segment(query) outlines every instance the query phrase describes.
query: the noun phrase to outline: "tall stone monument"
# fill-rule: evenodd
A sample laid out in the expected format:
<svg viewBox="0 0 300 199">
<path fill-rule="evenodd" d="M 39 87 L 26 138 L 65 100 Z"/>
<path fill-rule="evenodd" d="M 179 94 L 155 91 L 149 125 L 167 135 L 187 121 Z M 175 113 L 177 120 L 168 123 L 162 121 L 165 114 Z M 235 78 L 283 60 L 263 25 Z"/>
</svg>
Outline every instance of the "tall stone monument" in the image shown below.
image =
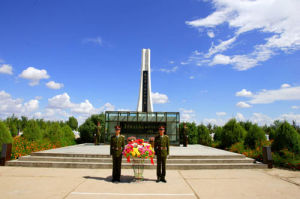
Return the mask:
<svg viewBox="0 0 300 199">
<path fill-rule="evenodd" d="M 150 49 L 142 49 L 141 69 L 141 74 L 140 85 L 138 103 L 137 108 L 137 112 L 153 112 L 153 107 L 151 93 L 151 79 L 150 60 Z"/>
</svg>

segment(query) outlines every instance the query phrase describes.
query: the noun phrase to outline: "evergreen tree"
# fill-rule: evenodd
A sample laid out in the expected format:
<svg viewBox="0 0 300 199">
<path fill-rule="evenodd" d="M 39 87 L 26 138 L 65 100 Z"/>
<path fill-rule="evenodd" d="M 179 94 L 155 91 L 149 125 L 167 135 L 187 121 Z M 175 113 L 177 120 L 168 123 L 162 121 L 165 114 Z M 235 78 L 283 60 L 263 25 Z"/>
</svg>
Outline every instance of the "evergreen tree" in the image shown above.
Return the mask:
<svg viewBox="0 0 300 199">
<path fill-rule="evenodd" d="M 231 146 L 232 144 L 243 141 L 244 138 L 247 132 L 245 130 L 239 123 L 237 123 L 236 119 L 232 119 L 228 121 L 223 128 L 223 130 L 221 136 L 221 147 L 226 148 Z"/>
<path fill-rule="evenodd" d="M 212 138 L 211 138 L 209 129 L 204 125 L 202 124 L 197 127 L 198 133 L 198 143 L 204 145 L 210 146 L 212 142 Z"/>
<path fill-rule="evenodd" d="M 266 140 L 265 132 L 256 124 L 255 124 L 251 126 L 245 138 L 244 144 L 248 147 L 252 149 L 254 149 L 256 146 L 260 146 L 262 142 Z"/>
<path fill-rule="evenodd" d="M 9 130 L 4 122 L 0 121 L 0 153 L 2 150 L 2 144 L 8 144 L 13 142 L 13 140 L 11 135 L 9 131 Z"/>
</svg>

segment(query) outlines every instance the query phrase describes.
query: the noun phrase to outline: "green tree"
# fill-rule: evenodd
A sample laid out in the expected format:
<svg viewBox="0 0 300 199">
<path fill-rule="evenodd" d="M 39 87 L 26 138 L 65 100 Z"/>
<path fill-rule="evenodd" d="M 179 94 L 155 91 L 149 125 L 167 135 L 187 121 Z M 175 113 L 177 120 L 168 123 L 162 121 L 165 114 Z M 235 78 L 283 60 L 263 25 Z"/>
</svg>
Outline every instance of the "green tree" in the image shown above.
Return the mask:
<svg viewBox="0 0 300 199">
<path fill-rule="evenodd" d="M 205 145 L 210 146 L 212 142 L 212 138 L 211 138 L 209 129 L 204 125 L 202 124 L 197 127 L 198 135 L 198 143 L 201 144 Z"/>
<path fill-rule="evenodd" d="M 251 126 L 245 138 L 244 145 L 252 149 L 254 149 L 256 146 L 260 146 L 262 142 L 266 140 L 265 132 L 264 132 L 262 128 L 261 128 L 256 124 L 255 124 Z"/>
<path fill-rule="evenodd" d="M 11 135 L 9 131 L 9 130 L 4 122 L 0 121 L 0 153 L 2 150 L 2 144 L 8 144 L 13 142 L 13 140 Z"/>
<path fill-rule="evenodd" d="M 40 140 L 42 137 L 42 131 L 41 131 L 39 126 L 35 120 L 29 120 L 27 123 L 27 124 L 23 131 L 23 136 L 28 140 Z"/>
<path fill-rule="evenodd" d="M 48 129 L 47 127 L 47 131 L 45 136 L 53 143 L 61 143 L 63 141 L 64 137 L 64 132 L 63 132 L 59 122 L 53 122 L 49 127 Z"/>
<path fill-rule="evenodd" d="M 223 131 L 222 127 L 217 126 L 217 127 L 214 128 L 214 141 L 216 142 L 220 142 L 221 141 L 222 129 Z"/>
<path fill-rule="evenodd" d="M 188 138 L 188 142 L 191 144 L 197 144 L 198 142 L 198 133 L 196 123 L 192 122 L 194 123 L 187 123 Z"/>
<path fill-rule="evenodd" d="M 23 131 L 27 125 L 28 121 L 28 118 L 24 116 L 21 116 L 21 126 L 20 124 L 21 128 L 22 132 Z"/>
<path fill-rule="evenodd" d="M 94 124 L 90 118 L 89 118 L 79 127 L 80 137 L 81 142 L 85 142 L 89 143 L 94 141 L 94 132 L 96 128 L 95 124 Z"/>
<path fill-rule="evenodd" d="M 72 130 L 77 130 L 78 126 L 78 122 L 76 118 L 72 116 L 70 117 L 69 118 L 67 122 L 66 122 L 70 127 Z"/>
<path fill-rule="evenodd" d="M 238 123 L 237 123 L 236 119 L 232 119 L 228 121 L 223 128 L 223 130 L 221 136 L 221 147 L 224 148 L 230 147 L 233 144 L 238 142 L 243 141 L 244 137 L 245 137 L 246 133 L 245 129 Z"/>
<path fill-rule="evenodd" d="M 253 125 L 251 121 L 249 121 L 249 120 L 245 122 L 241 121 L 238 123 L 248 132 Z"/>
<path fill-rule="evenodd" d="M 18 135 L 18 130 L 16 126 L 16 124 L 12 123 L 9 128 L 12 136 L 14 137 Z"/>
<path fill-rule="evenodd" d="M 75 144 L 75 136 L 71 128 L 72 127 L 70 127 L 67 125 L 66 125 L 61 128 L 61 129 L 63 133 L 63 135 L 62 142 L 63 146 L 71 145 Z"/>
<path fill-rule="evenodd" d="M 295 128 L 286 121 L 285 121 L 279 125 L 276 131 L 274 136 L 274 140 L 272 144 L 272 148 L 274 151 L 278 151 L 285 148 L 292 152 L 299 153 L 300 151 L 300 137 Z"/>
<path fill-rule="evenodd" d="M 97 125 L 99 121 L 101 126 L 100 134 L 101 133 L 101 142 L 104 138 L 105 128 L 105 116 L 102 112 L 101 114 L 95 114 L 88 118 L 86 120 L 79 128 L 81 142 L 93 142 L 94 140 L 94 134 L 95 134 L 97 130 Z"/>
</svg>

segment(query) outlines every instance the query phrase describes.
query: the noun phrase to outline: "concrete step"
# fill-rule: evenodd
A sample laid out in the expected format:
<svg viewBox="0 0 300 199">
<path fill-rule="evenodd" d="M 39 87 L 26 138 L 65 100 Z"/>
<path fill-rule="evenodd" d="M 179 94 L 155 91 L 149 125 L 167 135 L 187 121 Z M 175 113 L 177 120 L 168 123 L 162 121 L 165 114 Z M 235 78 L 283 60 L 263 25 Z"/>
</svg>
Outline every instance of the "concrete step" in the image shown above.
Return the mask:
<svg viewBox="0 0 300 199">
<path fill-rule="evenodd" d="M 112 163 L 112 159 L 110 158 L 95 158 L 75 157 L 61 157 L 41 156 L 32 156 L 28 155 L 30 156 L 23 156 L 18 159 L 21 161 L 39 161 L 60 162 L 85 162 L 104 163 Z M 179 164 L 177 163 L 184 164 L 189 164 L 210 163 L 253 163 L 254 161 L 253 159 L 247 158 L 241 158 L 239 159 L 169 159 L 167 160 L 168 164 L 174 164 L 172 163 Z M 126 163 L 127 161 L 124 157 L 123 159 L 123 163 Z M 145 160 L 145 162 L 146 162 L 151 160 Z M 153 160 L 156 161 L 156 159 Z"/>
<path fill-rule="evenodd" d="M 236 154 L 232 155 L 171 155 L 170 154 L 169 159 L 236 159 L 245 158 L 245 156 L 241 154 Z M 61 153 L 57 153 L 39 152 L 35 152 L 30 154 L 32 155 L 30 156 L 42 156 L 61 157 L 75 157 L 94 158 L 111 158 L 111 156 L 107 154 L 85 154 Z"/>
<path fill-rule="evenodd" d="M 16 160 L 12 160 L 7 162 L 6 161 L 6 166 L 15 166 L 32 167 L 36 167 L 59 168 L 80 168 L 103 169 L 111 169 L 113 164 L 109 163 L 91 163 L 75 162 L 77 163 L 71 162 L 60 162 L 38 161 L 26 161 Z M 167 164 L 167 169 L 173 170 L 186 170 L 209 169 L 263 169 L 267 168 L 267 165 L 259 163 L 219 163 L 215 164 L 209 163 L 204 163 L 202 164 Z M 156 165 L 152 165 L 145 162 L 144 167 L 146 169 L 156 169 Z M 132 164 L 130 163 L 123 163 L 122 166 L 123 169 L 130 169 L 132 168 Z"/>
</svg>

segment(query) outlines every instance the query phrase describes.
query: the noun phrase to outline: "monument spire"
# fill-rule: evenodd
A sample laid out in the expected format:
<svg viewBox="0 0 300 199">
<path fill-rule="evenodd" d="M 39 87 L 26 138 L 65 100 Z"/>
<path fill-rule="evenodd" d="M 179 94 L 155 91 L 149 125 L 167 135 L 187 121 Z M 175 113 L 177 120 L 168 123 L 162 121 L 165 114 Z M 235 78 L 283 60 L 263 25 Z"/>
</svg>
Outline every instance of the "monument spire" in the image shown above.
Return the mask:
<svg viewBox="0 0 300 199">
<path fill-rule="evenodd" d="M 140 83 L 139 96 L 137 110 L 139 112 L 153 112 L 152 98 L 151 95 L 151 79 L 150 60 L 150 49 L 142 49 L 141 69 L 141 76 Z"/>
</svg>

